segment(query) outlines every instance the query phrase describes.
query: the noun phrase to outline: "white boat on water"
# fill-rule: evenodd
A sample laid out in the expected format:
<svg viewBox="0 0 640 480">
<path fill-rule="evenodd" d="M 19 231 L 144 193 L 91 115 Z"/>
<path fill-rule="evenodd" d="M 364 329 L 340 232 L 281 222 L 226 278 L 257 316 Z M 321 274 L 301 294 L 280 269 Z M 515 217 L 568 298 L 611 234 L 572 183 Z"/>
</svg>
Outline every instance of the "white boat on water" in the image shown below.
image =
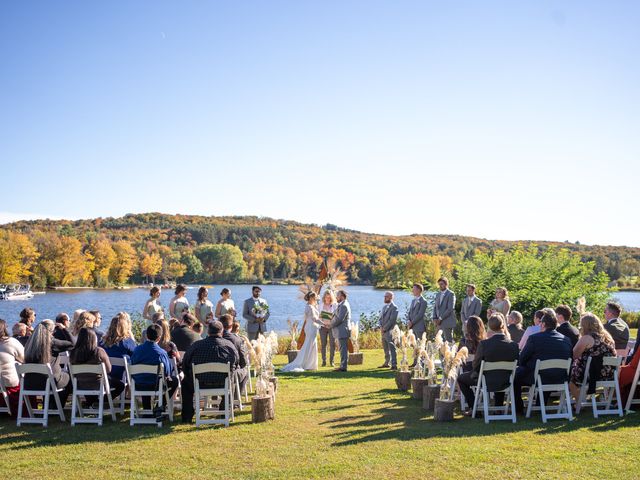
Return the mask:
<svg viewBox="0 0 640 480">
<path fill-rule="evenodd" d="M 33 298 L 34 294 L 31 292 L 30 285 L 26 284 L 21 285 L 19 284 L 14 284 L 10 285 L 7 285 L 4 291 L 0 293 L 0 299 L 5 300 L 25 300 Z"/>
</svg>

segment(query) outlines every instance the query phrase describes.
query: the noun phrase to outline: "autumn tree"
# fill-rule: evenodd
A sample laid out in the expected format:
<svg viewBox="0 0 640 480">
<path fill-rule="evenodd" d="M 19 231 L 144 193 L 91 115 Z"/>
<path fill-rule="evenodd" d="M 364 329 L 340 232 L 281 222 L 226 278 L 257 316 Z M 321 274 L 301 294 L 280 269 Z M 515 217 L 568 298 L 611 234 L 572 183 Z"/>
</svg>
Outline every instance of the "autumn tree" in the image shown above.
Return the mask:
<svg viewBox="0 0 640 480">
<path fill-rule="evenodd" d="M 113 249 L 117 258 L 111 268 L 110 275 L 111 281 L 117 285 L 121 285 L 126 283 L 135 270 L 137 265 L 137 257 L 135 249 L 131 245 L 130 243 L 124 240 L 113 242 Z"/>
<path fill-rule="evenodd" d="M 27 280 L 32 273 L 32 268 L 39 255 L 35 247 L 26 235 L 8 231 L 0 231 L 0 283 L 18 283 L 22 281 Z"/>
<path fill-rule="evenodd" d="M 147 282 L 150 276 L 152 281 L 155 284 L 155 276 L 159 274 L 162 269 L 163 263 L 162 259 L 158 253 L 153 253 L 151 254 L 145 254 L 140 261 L 140 274 L 146 277 Z"/>
<path fill-rule="evenodd" d="M 93 276 L 94 285 L 100 287 L 104 287 L 108 285 L 110 272 L 117 260 L 117 256 L 110 242 L 107 238 L 102 237 L 91 242 L 88 246 L 86 253 L 88 258 L 92 276 Z"/>
<path fill-rule="evenodd" d="M 226 244 L 205 244 L 194 250 L 194 254 L 200 259 L 207 279 L 216 282 L 227 281 L 232 282 L 236 282 L 245 278 L 247 273 L 247 267 L 241 251 L 237 246 Z"/>
</svg>

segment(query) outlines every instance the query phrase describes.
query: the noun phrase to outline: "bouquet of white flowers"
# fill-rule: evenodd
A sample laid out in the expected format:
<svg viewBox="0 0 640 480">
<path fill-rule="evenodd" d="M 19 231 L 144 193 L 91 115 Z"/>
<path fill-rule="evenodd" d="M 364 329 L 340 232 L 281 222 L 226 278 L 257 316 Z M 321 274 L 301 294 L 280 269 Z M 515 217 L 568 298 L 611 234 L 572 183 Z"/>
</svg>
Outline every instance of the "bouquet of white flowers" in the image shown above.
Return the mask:
<svg viewBox="0 0 640 480">
<path fill-rule="evenodd" d="M 261 301 L 263 302 L 256 302 L 253 307 L 252 311 L 255 317 L 260 319 L 265 318 L 269 310 L 269 306 L 266 301 Z"/>
</svg>

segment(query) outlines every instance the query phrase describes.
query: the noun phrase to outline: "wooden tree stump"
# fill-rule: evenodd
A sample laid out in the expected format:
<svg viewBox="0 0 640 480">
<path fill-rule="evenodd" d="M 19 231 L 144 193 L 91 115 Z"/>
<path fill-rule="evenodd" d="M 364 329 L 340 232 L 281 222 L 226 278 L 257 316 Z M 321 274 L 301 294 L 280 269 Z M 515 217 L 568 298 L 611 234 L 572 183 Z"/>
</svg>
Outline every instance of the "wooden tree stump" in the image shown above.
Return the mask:
<svg viewBox="0 0 640 480">
<path fill-rule="evenodd" d="M 413 394 L 413 398 L 420 400 L 423 398 L 423 387 L 428 383 L 427 379 L 418 378 L 414 378 L 410 380 Z"/>
<path fill-rule="evenodd" d="M 430 411 L 434 409 L 435 404 L 435 400 L 439 398 L 440 392 L 440 385 L 427 385 L 429 384 L 423 386 L 423 409 Z"/>
<path fill-rule="evenodd" d="M 399 390 L 404 391 L 408 391 L 411 387 L 411 372 L 407 372 L 397 371 L 396 374 L 396 384 Z"/>
<path fill-rule="evenodd" d="M 363 363 L 363 355 L 362 351 L 357 353 L 349 353 L 348 358 L 348 365 L 362 365 Z"/>
<path fill-rule="evenodd" d="M 273 419 L 275 415 L 273 404 L 273 399 L 271 395 L 265 396 L 254 396 L 252 399 L 252 423 L 258 423 Z"/>
<path fill-rule="evenodd" d="M 297 350 L 288 350 L 287 353 L 288 359 L 288 363 L 289 363 L 293 362 L 296 358 L 299 351 Z"/>
<path fill-rule="evenodd" d="M 456 402 L 452 400 L 444 400 L 436 399 L 435 403 L 434 412 L 434 420 L 440 422 L 444 422 L 453 421 L 454 415 L 454 407 Z"/>
</svg>

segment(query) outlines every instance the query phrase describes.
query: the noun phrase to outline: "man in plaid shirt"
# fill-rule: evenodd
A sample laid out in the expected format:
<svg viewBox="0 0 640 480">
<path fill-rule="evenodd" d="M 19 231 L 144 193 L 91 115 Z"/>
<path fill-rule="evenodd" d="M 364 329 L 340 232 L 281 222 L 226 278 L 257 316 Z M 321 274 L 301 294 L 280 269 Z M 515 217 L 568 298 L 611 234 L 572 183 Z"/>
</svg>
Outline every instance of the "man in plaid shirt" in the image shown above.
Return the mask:
<svg viewBox="0 0 640 480">
<path fill-rule="evenodd" d="M 193 400 L 194 390 L 192 366 L 205 363 L 229 363 L 231 368 L 231 376 L 239 366 L 239 354 L 233 343 L 226 339 L 222 338 L 223 326 L 221 322 L 216 320 L 210 323 L 208 329 L 208 337 L 193 344 L 185 353 L 182 364 L 184 373 L 184 380 L 182 384 L 182 423 L 191 423 L 194 415 Z M 201 388 L 223 388 L 226 375 L 212 372 L 199 375 L 198 378 Z M 219 407 L 224 409 L 224 397 Z"/>
</svg>

